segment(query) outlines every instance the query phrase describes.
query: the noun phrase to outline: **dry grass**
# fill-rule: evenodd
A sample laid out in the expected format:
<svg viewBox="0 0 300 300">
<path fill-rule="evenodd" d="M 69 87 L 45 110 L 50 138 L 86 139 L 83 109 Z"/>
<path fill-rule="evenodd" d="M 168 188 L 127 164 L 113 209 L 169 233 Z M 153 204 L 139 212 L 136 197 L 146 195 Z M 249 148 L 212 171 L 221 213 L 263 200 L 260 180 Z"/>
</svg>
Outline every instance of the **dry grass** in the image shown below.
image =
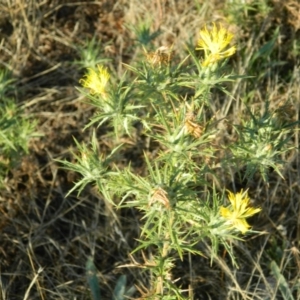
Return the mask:
<svg viewBox="0 0 300 300">
<path fill-rule="evenodd" d="M 135 40 L 136 36 L 130 28 L 136 28 L 142 22 L 149 19 L 152 31 L 162 30 L 162 34 L 154 41 L 153 48 L 172 45 L 178 57 L 183 58 L 186 52 L 185 44 L 195 45 L 198 30 L 207 22 L 229 22 L 239 44 L 239 50 L 232 63 L 237 72 L 252 75 L 255 79 L 238 81 L 232 88 L 235 101 L 217 93 L 215 99 L 220 118 L 234 119 L 237 123 L 242 109 L 242 97 L 248 96 L 248 100 L 259 109 L 263 109 L 265 100 L 270 100 L 271 106 L 279 108 L 283 118 L 299 121 L 300 77 L 299 54 L 300 27 L 299 23 L 300 7 L 298 1 L 269 1 L 269 10 L 261 6 L 267 1 L 248 1 L 256 10 L 235 10 L 233 4 L 225 5 L 228 1 L 187 1 L 157 0 L 153 1 L 123 0 L 116 1 L 1 0 L 0 5 L 0 67 L 10 70 L 17 84 L 17 90 L 12 94 L 38 122 L 42 138 L 31 141 L 30 154 L 25 157 L 19 167 L 9 173 L 6 179 L 6 186 L 0 193 L 0 292 L 0 299 L 91 299 L 86 283 L 85 264 L 91 254 L 99 271 L 98 276 L 104 299 L 109 299 L 119 274 L 127 274 L 129 287 L 135 284 L 147 286 L 149 274 L 141 273 L 139 269 L 117 267 L 130 262 L 129 255 L 139 234 L 139 214 L 134 210 L 115 211 L 105 203 L 92 188 L 86 189 L 80 197 L 72 196 L 65 198 L 77 175 L 60 169 L 54 159 L 63 158 L 73 159 L 68 151 L 74 147 L 73 136 L 79 141 L 88 141 L 91 134 L 90 130 L 82 131 L 93 112 L 75 89 L 82 72 L 73 62 L 80 58 L 79 48 L 94 37 L 102 41 L 102 54 L 111 59 L 111 68 L 120 76 L 124 70 L 123 62 L 129 63 L 142 54 L 142 50 Z M 263 213 L 255 221 L 255 228 L 262 232 L 235 246 L 240 268 L 235 270 L 224 252 L 211 267 L 207 259 L 187 256 L 183 262 L 179 262 L 173 278 L 180 277 L 179 283 L 185 288 L 193 288 L 194 299 L 281 299 L 281 294 L 270 270 L 270 261 L 275 260 L 291 289 L 297 285 L 299 290 L 294 292 L 294 299 L 300 299 L 300 256 L 299 251 L 300 229 L 300 173 L 299 152 L 292 151 L 285 158 L 287 162 L 283 171 L 285 180 L 272 173 L 268 186 L 259 178 L 251 186 L 252 197 L 263 207 Z M 97 132 L 101 149 L 109 152 L 110 142 L 105 136 L 105 128 L 100 128 Z M 256 56 L 261 47 L 273 39 L 274 43 L 272 52 Z M 223 177 L 222 186 L 228 186 L 233 182 L 238 185 L 233 173 L 232 178 Z M 130 159 L 130 150 L 138 151 L 138 145 L 134 145 L 124 156 L 124 160 Z M 297 133 L 292 142 L 294 146 L 299 147 L 299 138 Z M 229 129 L 224 126 L 224 138 L 230 134 Z M 275 30 L 279 26 L 279 33 L 275 37 Z"/>
</svg>

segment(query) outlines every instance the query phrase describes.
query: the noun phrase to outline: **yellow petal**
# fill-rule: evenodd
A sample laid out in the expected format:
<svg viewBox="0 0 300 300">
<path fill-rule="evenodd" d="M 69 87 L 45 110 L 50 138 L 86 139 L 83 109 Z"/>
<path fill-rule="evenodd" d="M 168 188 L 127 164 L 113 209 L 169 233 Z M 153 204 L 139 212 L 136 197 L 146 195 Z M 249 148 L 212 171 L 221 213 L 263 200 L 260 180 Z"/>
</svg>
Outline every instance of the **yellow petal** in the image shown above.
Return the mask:
<svg viewBox="0 0 300 300">
<path fill-rule="evenodd" d="M 110 76 L 106 69 L 101 65 L 97 65 L 97 72 L 95 69 L 89 68 L 87 73 L 83 78 L 79 80 L 79 83 L 81 83 L 83 87 L 90 89 L 90 93 L 93 94 L 104 94 L 105 90 L 105 88 L 110 77 Z"/>
<path fill-rule="evenodd" d="M 249 199 L 248 193 L 242 190 L 238 193 L 234 194 L 228 190 L 228 198 L 231 204 L 228 208 L 224 207 L 220 207 L 220 215 L 226 219 L 231 223 L 233 228 L 235 228 L 243 233 L 245 233 L 250 227 L 246 220 L 246 218 L 250 217 L 257 213 L 262 209 L 258 208 L 253 208 L 249 207 L 250 197 Z"/>
<path fill-rule="evenodd" d="M 235 45 L 226 50 L 226 48 L 229 44 L 233 38 L 233 34 L 229 33 L 221 24 L 219 28 L 213 23 L 213 29 L 209 31 L 206 27 L 200 31 L 200 38 L 198 41 L 198 50 L 205 50 L 205 59 L 202 64 L 204 66 L 217 62 L 217 61 L 230 56 L 234 54 L 236 50 Z"/>
</svg>

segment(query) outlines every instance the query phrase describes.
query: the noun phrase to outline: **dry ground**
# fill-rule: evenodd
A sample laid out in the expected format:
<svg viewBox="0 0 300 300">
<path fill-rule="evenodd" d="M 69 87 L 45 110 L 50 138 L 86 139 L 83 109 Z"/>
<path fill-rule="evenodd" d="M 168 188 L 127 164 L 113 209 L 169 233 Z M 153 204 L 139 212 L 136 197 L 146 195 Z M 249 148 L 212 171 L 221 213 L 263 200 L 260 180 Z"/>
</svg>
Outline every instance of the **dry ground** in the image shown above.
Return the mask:
<svg viewBox="0 0 300 300">
<path fill-rule="evenodd" d="M 94 37 L 101 42 L 101 52 L 103 57 L 111 59 L 109 65 L 118 77 L 124 70 L 122 62 L 131 63 L 142 51 L 135 39 L 134 29 L 142 21 L 148 18 L 152 21 L 152 31 L 161 30 L 162 34 L 155 40 L 153 47 L 173 44 L 178 56 L 185 57 L 184 43 L 195 44 L 198 30 L 207 22 L 224 22 L 236 35 L 239 51 L 231 61 L 237 72 L 246 73 L 256 77 L 244 83 L 240 82 L 231 88 L 236 97 L 243 94 L 251 95 L 253 102 L 260 106 L 267 98 L 274 107 L 289 99 L 292 105 L 291 119 L 298 120 L 300 93 L 299 59 L 300 51 L 300 6 L 298 1 L 246 1 L 253 9 L 238 9 L 232 5 L 226 6 L 227 1 L 178 1 L 158 0 L 154 1 L 122 0 L 105 1 L 37 0 L 0 0 L 0 67 L 10 70 L 18 87 L 12 94 L 31 116 L 38 121 L 38 131 L 44 135 L 30 142 L 30 153 L 24 157 L 19 167 L 9 172 L 0 200 L 0 283 L 1 299 L 91 299 L 85 276 L 85 264 L 89 256 L 93 254 L 105 300 L 109 299 L 119 274 L 128 275 L 128 286 L 148 283 L 147 274 L 131 268 L 117 268 L 130 262 L 128 255 L 135 245 L 135 240 L 138 236 L 140 219 L 138 213 L 132 210 L 116 211 L 105 205 L 92 186 L 79 196 L 64 197 L 72 187 L 77 175 L 62 169 L 54 159 L 73 159 L 69 150 L 74 148 L 73 136 L 79 141 L 89 141 L 91 130 L 83 130 L 93 112 L 74 87 L 83 73 L 83 69 L 75 62 L 81 60 L 79 49 Z M 294 151 L 289 154 L 283 173 L 285 180 L 271 173 L 269 186 L 260 180 L 255 183 L 253 194 L 263 208 L 263 213 L 257 220 L 255 229 L 265 231 L 263 235 L 252 236 L 246 243 L 236 246 L 241 268 L 236 271 L 224 255 L 211 267 L 208 260 L 198 257 L 178 263 L 174 277 L 181 277 L 179 284 L 186 288 L 193 286 L 195 299 L 244 299 L 235 293 L 238 286 L 244 289 L 251 299 L 270 299 L 263 293 L 272 294 L 272 299 L 282 299 L 269 269 L 270 260 L 275 260 L 291 287 L 300 284 L 300 258 L 299 254 L 300 220 L 299 153 Z M 263 54 L 255 60 L 250 58 L 265 44 L 273 39 L 276 27 L 280 27 L 272 52 Z M 99 128 L 97 134 L 101 148 L 107 152 L 110 148 L 110 141 L 105 136 L 105 128 Z M 138 145 L 133 145 L 124 155 L 124 163 L 141 152 Z M 216 101 L 228 101 L 224 96 L 217 95 Z M 300 292 L 294 291 L 294 299 L 300 299 Z M 292 142 L 298 147 L 298 134 Z"/>
</svg>

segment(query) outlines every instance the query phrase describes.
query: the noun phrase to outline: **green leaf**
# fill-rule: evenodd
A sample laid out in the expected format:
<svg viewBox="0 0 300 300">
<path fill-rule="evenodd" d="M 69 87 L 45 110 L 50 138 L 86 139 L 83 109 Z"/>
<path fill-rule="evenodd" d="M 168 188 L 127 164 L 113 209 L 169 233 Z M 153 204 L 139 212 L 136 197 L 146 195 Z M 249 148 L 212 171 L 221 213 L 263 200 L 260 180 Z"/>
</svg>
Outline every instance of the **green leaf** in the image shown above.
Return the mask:
<svg viewBox="0 0 300 300">
<path fill-rule="evenodd" d="M 91 257 L 89 257 L 86 264 L 86 269 L 87 281 L 89 285 L 92 295 L 93 300 L 99 300 L 101 299 L 100 294 L 100 288 L 98 280 L 96 274 L 97 270 L 95 266 Z"/>
<path fill-rule="evenodd" d="M 280 272 L 280 270 L 278 266 L 275 261 L 272 261 L 270 266 L 271 268 L 272 273 L 276 279 L 278 284 L 278 286 L 284 300 L 294 300 L 294 298 L 290 289 L 289 288 L 288 284 L 284 277 Z"/>
<path fill-rule="evenodd" d="M 115 287 L 113 294 L 113 300 L 122 300 L 126 298 L 124 297 L 126 285 L 127 279 L 126 275 L 121 275 L 118 280 Z"/>
</svg>

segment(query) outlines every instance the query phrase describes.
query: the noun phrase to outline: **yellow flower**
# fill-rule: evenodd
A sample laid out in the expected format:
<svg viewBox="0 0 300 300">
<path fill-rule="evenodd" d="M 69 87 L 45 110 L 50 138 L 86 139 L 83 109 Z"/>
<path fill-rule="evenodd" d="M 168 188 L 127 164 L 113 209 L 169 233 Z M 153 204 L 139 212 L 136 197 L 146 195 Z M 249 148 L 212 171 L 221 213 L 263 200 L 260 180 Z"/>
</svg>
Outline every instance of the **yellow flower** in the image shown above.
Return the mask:
<svg viewBox="0 0 300 300">
<path fill-rule="evenodd" d="M 79 80 L 79 83 L 84 87 L 90 89 L 90 93 L 93 94 L 100 94 L 104 95 L 105 93 L 105 88 L 110 77 L 109 73 L 108 73 L 106 68 L 105 68 L 101 65 L 97 65 L 97 70 L 90 68 L 88 68 L 88 72 L 83 78 Z"/>
<path fill-rule="evenodd" d="M 220 208 L 220 213 L 232 226 L 232 228 L 235 228 L 241 231 L 243 234 L 247 232 L 250 226 L 245 219 L 261 211 L 261 208 L 252 208 L 248 206 L 250 199 L 247 192 L 243 192 L 241 189 L 241 192 L 236 194 L 229 192 L 228 197 L 231 203 L 231 205 L 229 208 L 223 207 Z"/>
<path fill-rule="evenodd" d="M 209 32 L 206 27 L 200 31 L 200 38 L 198 41 L 198 46 L 197 50 L 205 50 L 205 59 L 202 63 L 203 66 L 207 66 L 216 62 L 222 59 L 230 56 L 234 54 L 236 50 L 235 46 L 230 47 L 229 49 L 225 50 L 233 38 L 233 34 L 229 33 L 225 28 L 223 28 L 221 24 L 218 29 L 214 23 L 213 29 Z"/>
</svg>

